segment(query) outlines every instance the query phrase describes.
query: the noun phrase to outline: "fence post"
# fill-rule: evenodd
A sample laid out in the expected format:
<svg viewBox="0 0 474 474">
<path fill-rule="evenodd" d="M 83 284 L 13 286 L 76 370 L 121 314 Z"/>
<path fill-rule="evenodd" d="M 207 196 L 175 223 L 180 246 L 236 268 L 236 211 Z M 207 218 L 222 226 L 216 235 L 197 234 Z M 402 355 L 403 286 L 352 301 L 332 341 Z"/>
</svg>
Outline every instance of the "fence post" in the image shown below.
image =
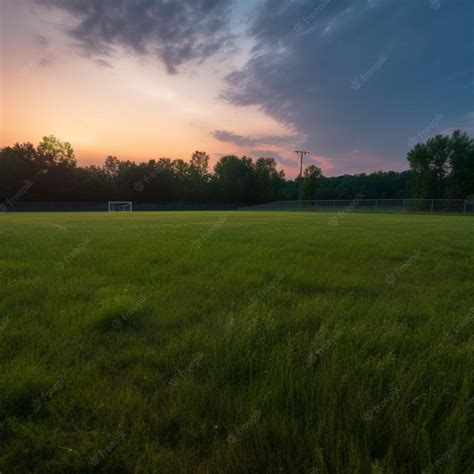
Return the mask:
<svg viewBox="0 0 474 474">
<path fill-rule="evenodd" d="M 431 202 L 431 213 L 435 212 L 434 211 L 434 199 L 432 199 Z"/>
<path fill-rule="evenodd" d="M 375 213 L 377 213 L 378 207 L 378 199 L 376 199 L 375 204 Z"/>
<path fill-rule="evenodd" d="M 467 200 L 465 200 L 464 203 L 464 211 L 463 211 L 465 215 L 467 212 Z"/>
<path fill-rule="evenodd" d="M 405 212 L 405 198 L 403 201 L 403 207 L 402 212 Z"/>
</svg>

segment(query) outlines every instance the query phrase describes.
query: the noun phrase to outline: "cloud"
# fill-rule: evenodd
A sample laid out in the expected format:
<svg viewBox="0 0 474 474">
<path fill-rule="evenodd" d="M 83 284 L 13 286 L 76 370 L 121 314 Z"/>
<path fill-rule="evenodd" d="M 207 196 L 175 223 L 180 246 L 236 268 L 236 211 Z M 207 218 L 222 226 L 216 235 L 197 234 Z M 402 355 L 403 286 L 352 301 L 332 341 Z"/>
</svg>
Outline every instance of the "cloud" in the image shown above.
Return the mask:
<svg viewBox="0 0 474 474">
<path fill-rule="evenodd" d="M 229 142 L 241 147 L 252 147 L 265 145 L 278 146 L 286 146 L 297 143 L 299 137 L 295 136 L 265 135 L 267 136 L 245 136 L 236 134 L 232 132 L 221 130 L 217 130 L 211 133 L 218 140 L 225 142 Z"/>
<path fill-rule="evenodd" d="M 228 131 L 218 130 L 211 133 L 215 138 L 221 141 L 229 143 L 245 149 L 245 153 L 255 157 L 261 157 L 274 158 L 278 164 L 282 166 L 293 175 L 296 175 L 299 170 L 300 164 L 299 158 L 295 155 L 295 149 L 298 149 L 305 138 L 298 135 L 275 135 L 249 136 L 239 135 Z M 331 172 L 334 167 L 331 159 L 325 156 L 314 155 L 305 157 L 305 166 L 313 164 L 321 167 L 326 172 Z M 275 147 L 273 149 L 261 148 L 267 146 Z"/>
<path fill-rule="evenodd" d="M 241 106 L 256 105 L 274 118 L 308 136 L 307 147 L 315 153 L 331 158 L 336 171 L 343 172 L 351 162 L 353 168 L 369 171 L 375 163 L 381 167 L 405 166 L 409 138 L 438 112 L 450 117 L 466 115 L 472 107 L 472 98 L 474 44 L 471 1 L 442 2 L 439 10 L 430 9 L 429 2 L 401 2 L 394 0 L 347 0 L 343 1 L 323 0 L 302 0 L 291 2 L 284 0 L 262 0 L 254 13 L 248 34 L 255 41 L 251 56 L 243 67 L 229 74 L 223 96 L 230 103 Z M 350 154 L 353 149 L 361 150 L 359 155 Z"/>
<path fill-rule="evenodd" d="M 99 67 L 112 67 L 108 58 L 124 50 L 142 56 L 159 58 L 170 73 L 176 73 L 187 63 L 200 63 L 210 56 L 220 53 L 234 54 L 232 64 L 244 64 L 227 75 L 222 98 L 235 106 L 256 106 L 304 138 L 296 141 L 337 172 L 345 172 L 351 169 L 370 172 L 375 164 L 380 168 L 405 167 L 410 138 L 425 127 L 437 112 L 447 117 L 443 127 L 450 129 L 461 123 L 472 126 L 472 122 L 464 119 L 472 111 L 474 38 L 472 0 L 440 1 L 438 9 L 430 8 L 430 1 L 366 0 L 51 0 L 33 0 L 38 4 L 69 13 L 65 27 L 80 47 Z M 273 149 L 275 153 L 289 157 L 296 144 L 293 137 L 239 135 L 230 131 L 216 130 L 213 134 L 218 140 L 255 150 Z M 238 39 L 230 32 L 242 19 L 231 15 L 251 11 L 247 30 Z M 231 47 L 237 43 L 242 47 L 237 55 Z M 47 38 L 38 40 L 47 49 Z"/>
<path fill-rule="evenodd" d="M 292 169 L 294 171 L 299 169 L 299 163 L 293 150 L 300 149 L 306 138 L 300 135 L 260 135 L 256 136 L 240 135 L 229 131 L 221 130 L 217 130 L 211 133 L 217 139 L 223 142 L 230 143 L 244 149 L 246 153 L 254 157 L 264 157 L 273 158 L 288 171 Z M 309 159 L 306 164 L 318 164 L 317 161 L 312 161 Z"/>
<path fill-rule="evenodd" d="M 54 64 L 54 60 L 52 57 L 48 56 L 42 56 L 36 61 L 36 65 L 39 67 L 46 68 L 52 67 Z"/>
<path fill-rule="evenodd" d="M 114 66 L 105 60 L 104 60 L 100 58 L 95 58 L 93 61 L 95 64 L 102 68 L 109 68 L 114 69 Z"/>
<path fill-rule="evenodd" d="M 37 34 L 33 36 L 34 43 L 36 47 L 36 56 L 34 60 L 24 68 L 25 72 L 32 69 L 36 67 L 41 68 L 48 68 L 53 67 L 55 63 L 55 59 L 51 51 L 53 43 L 50 39 L 45 36 L 41 34 Z"/>
<path fill-rule="evenodd" d="M 38 46 L 43 49 L 47 49 L 50 47 L 51 43 L 49 39 L 45 36 L 40 34 L 38 34 L 34 36 L 35 41 Z"/>
<path fill-rule="evenodd" d="M 169 73 L 176 73 L 179 66 L 191 61 L 202 62 L 208 57 L 228 47 L 232 39 L 228 29 L 228 22 L 233 0 L 181 0 L 177 1 L 161 0 L 35 0 L 42 6 L 58 8 L 69 13 L 72 17 L 68 30 L 85 53 L 89 55 L 109 55 L 118 47 L 140 55 L 152 55 L 158 57 L 166 66 Z"/>
<path fill-rule="evenodd" d="M 254 151 L 255 158 L 256 157 L 274 158 L 277 163 L 287 168 L 296 168 L 299 166 L 295 158 L 293 159 L 287 158 L 283 156 L 276 152 L 269 150 L 260 150 L 258 149 Z"/>
</svg>

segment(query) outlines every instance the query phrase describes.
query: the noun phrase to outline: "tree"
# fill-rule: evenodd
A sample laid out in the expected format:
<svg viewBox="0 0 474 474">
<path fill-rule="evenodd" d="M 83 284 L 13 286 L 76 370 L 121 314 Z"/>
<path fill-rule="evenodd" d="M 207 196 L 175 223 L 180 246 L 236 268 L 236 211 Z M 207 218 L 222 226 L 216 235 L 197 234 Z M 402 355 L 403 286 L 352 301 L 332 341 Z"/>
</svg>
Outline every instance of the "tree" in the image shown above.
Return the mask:
<svg viewBox="0 0 474 474">
<path fill-rule="evenodd" d="M 208 169 L 210 158 L 208 154 L 202 151 L 195 151 L 192 155 L 188 168 L 189 178 L 187 185 L 187 194 L 190 200 L 200 202 L 208 200 L 210 196 L 209 191 L 210 175 Z"/>
<path fill-rule="evenodd" d="M 119 159 L 115 156 L 108 155 L 106 159 L 103 168 L 105 174 L 108 178 L 113 179 L 117 177 L 119 171 L 120 163 Z"/>
<path fill-rule="evenodd" d="M 450 146 L 450 152 L 449 163 L 451 172 L 448 185 L 450 195 L 457 198 L 466 198 L 474 193 L 474 140 L 469 137 L 466 132 L 462 132 L 457 130 L 451 135 Z"/>
<path fill-rule="evenodd" d="M 419 143 L 409 152 L 407 158 L 410 165 L 410 180 L 413 197 L 421 199 L 446 198 L 465 198 L 474 192 L 474 141 L 464 132 L 457 130 L 451 136 L 445 135 L 437 135 L 428 139 L 426 143 Z"/>
<path fill-rule="evenodd" d="M 413 196 L 418 199 L 445 198 L 446 178 L 448 173 L 450 148 L 450 141 L 449 136 L 437 135 L 431 138 L 425 143 L 418 143 L 408 154 L 407 158 L 410 164 L 411 176 L 411 183 Z"/>
<path fill-rule="evenodd" d="M 77 162 L 75 158 L 74 150 L 69 142 L 63 142 L 53 135 L 43 137 L 37 148 L 38 159 L 44 162 L 49 167 L 59 166 L 60 167 L 76 167 Z"/>
<path fill-rule="evenodd" d="M 249 203 L 254 202 L 256 191 L 254 184 L 255 182 L 255 172 L 254 165 L 251 158 L 245 157 L 239 158 L 236 156 L 232 155 L 222 157 L 217 163 L 214 168 L 214 182 L 218 201 L 241 203 Z"/>
<path fill-rule="evenodd" d="M 284 172 L 278 169 L 275 159 L 263 156 L 254 161 L 250 157 L 223 156 L 214 167 L 214 173 L 208 171 L 209 155 L 202 151 L 195 151 L 190 160 L 162 158 L 142 163 L 121 160 L 114 156 L 108 156 L 102 166 L 77 167 L 73 147 L 52 136 L 45 136 L 37 147 L 30 143 L 18 144 L 0 149 L 0 204 L 18 193 L 27 180 L 33 184 L 21 200 L 38 201 L 91 201 L 130 200 L 146 202 L 170 202 L 179 201 L 202 202 L 256 203 L 298 199 L 298 180 L 285 180 Z M 464 132 L 457 130 L 450 136 L 437 135 L 426 142 L 415 146 L 408 154 L 410 171 L 400 172 L 377 172 L 369 174 L 346 175 L 335 177 L 323 177 L 319 168 L 313 165 L 306 168 L 302 185 L 302 195 L 304 199 L 353 199 L 359 192 L 369 199 L 406 199 L 409 182 L 414 198 L 466 198 L 474 193 L 474 141 Z"/>
<path fill-rule="evenodd" d="M 260 203 L 274 201 L 284 198 L 284 171 L 278 171 L 276 162 L 274 158 L 268 158 L 260 157 L 256 162 L 254 167 L 256 192 L 257 192 L 256 201 Z"/>
<path fill-rule="evenodd" d="M 201 177 L 208 178 L 208 167 L 210 158 L 208 154 L 202 151 L 195 151 L 192 156 L 190 163 L 191 172 Z"/>
<path fill-rule="evenodd" d="M 24 184 L 26 180 L 31 181 L 35 181 L 40 171 L 37 159 L 37 153 L 35 148 L 31 143 L 19 144 L 18 143 L 11 147 L 5 147 L 0 150 L 0 202 L 15 194 Z"/>
<path fill-rule="evenodd" d="M 316 191 L 320 180 L 322 176 L 322 172 L 320 168 L 314 165 L 310 165 L 304 169 L 304 179 L 302 184 L 301 195 L 302 200 L 310 200 L 315 199 Z"/>
</svg>

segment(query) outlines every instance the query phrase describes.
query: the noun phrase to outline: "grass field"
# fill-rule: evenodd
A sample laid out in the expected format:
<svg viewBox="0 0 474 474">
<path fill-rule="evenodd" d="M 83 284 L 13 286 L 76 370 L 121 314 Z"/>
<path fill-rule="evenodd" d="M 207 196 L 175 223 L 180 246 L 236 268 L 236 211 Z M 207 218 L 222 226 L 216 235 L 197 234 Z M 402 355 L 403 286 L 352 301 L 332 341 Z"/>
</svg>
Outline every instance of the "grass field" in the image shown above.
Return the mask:
<svg viewBox="0 0 474 474">
<path fill-rule="evenodd" d="M 67 472 L 248 473 L 252 472 L 319 473 L 472 473 L 474 469 L 474 281 L 474 218 L 460 216 L 346 215 L 331 220 L 331 213 L 185 212 L 181 213 L 84 214 L 8 214 L 0 216 L 0 473 Z"/>
</svg>

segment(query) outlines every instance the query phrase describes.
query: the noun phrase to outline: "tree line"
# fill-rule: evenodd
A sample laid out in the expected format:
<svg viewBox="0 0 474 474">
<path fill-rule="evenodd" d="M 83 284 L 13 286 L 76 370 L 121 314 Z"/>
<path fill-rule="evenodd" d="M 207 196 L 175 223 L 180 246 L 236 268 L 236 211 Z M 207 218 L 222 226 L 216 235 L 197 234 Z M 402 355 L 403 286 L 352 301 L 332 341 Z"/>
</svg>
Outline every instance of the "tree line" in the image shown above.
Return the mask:
<svg viewBox="0 0 474 474">
<path fill-rule="evenodd" d="M 450 136 L 440 134 L 430 138 L 424 143 L 417 143 L 407 156 L 410 167 L 410 184 L 412 195 L 417 198 L 439 199 L 450 198 L 459 198 L 464 199 L 474 194 L 474 140 L 470 138 L 466 132 L 456 130 Z"/>
<path fill-rule="evenodd" d="M 253 204 L 282 200 L 296 200 L 301 192 L 302 199 L 352 199 L 357 194 L 369 199 L 430 198 L 465 198 L 474 192 L 474 142 L 464 132 L 456 131 L 450 136 L 437 135 L 426 142 L 415 145 L 408 155 L 410 169 L 404 172 L 380 171 L 369 174 L 346 175 L 335 177 L 324 177 L 316 165 L 306 167 L 300 189 L 299 179 L 287 180 L 283 171 L 278 169 L 275 159 L 267 157 L 255 159 L 230 155 L 221 157 L 211 171 L 209 167 L 209 155 L 201 151 L 194 152 L 190 160 L 162 158 L 142 163 L 121 160 L 114 156 L 108 156 L 103 165 L 78 166 L 72 146 L 53 136 L 46 136 L 36 147 L 30 143 L 18 144 L 0 149 L 0 202 L 12 206 L 16 201 L 86 202 L 99 202 L 115 200 L 142 202 L 181 202 Z"/>
</svg>

